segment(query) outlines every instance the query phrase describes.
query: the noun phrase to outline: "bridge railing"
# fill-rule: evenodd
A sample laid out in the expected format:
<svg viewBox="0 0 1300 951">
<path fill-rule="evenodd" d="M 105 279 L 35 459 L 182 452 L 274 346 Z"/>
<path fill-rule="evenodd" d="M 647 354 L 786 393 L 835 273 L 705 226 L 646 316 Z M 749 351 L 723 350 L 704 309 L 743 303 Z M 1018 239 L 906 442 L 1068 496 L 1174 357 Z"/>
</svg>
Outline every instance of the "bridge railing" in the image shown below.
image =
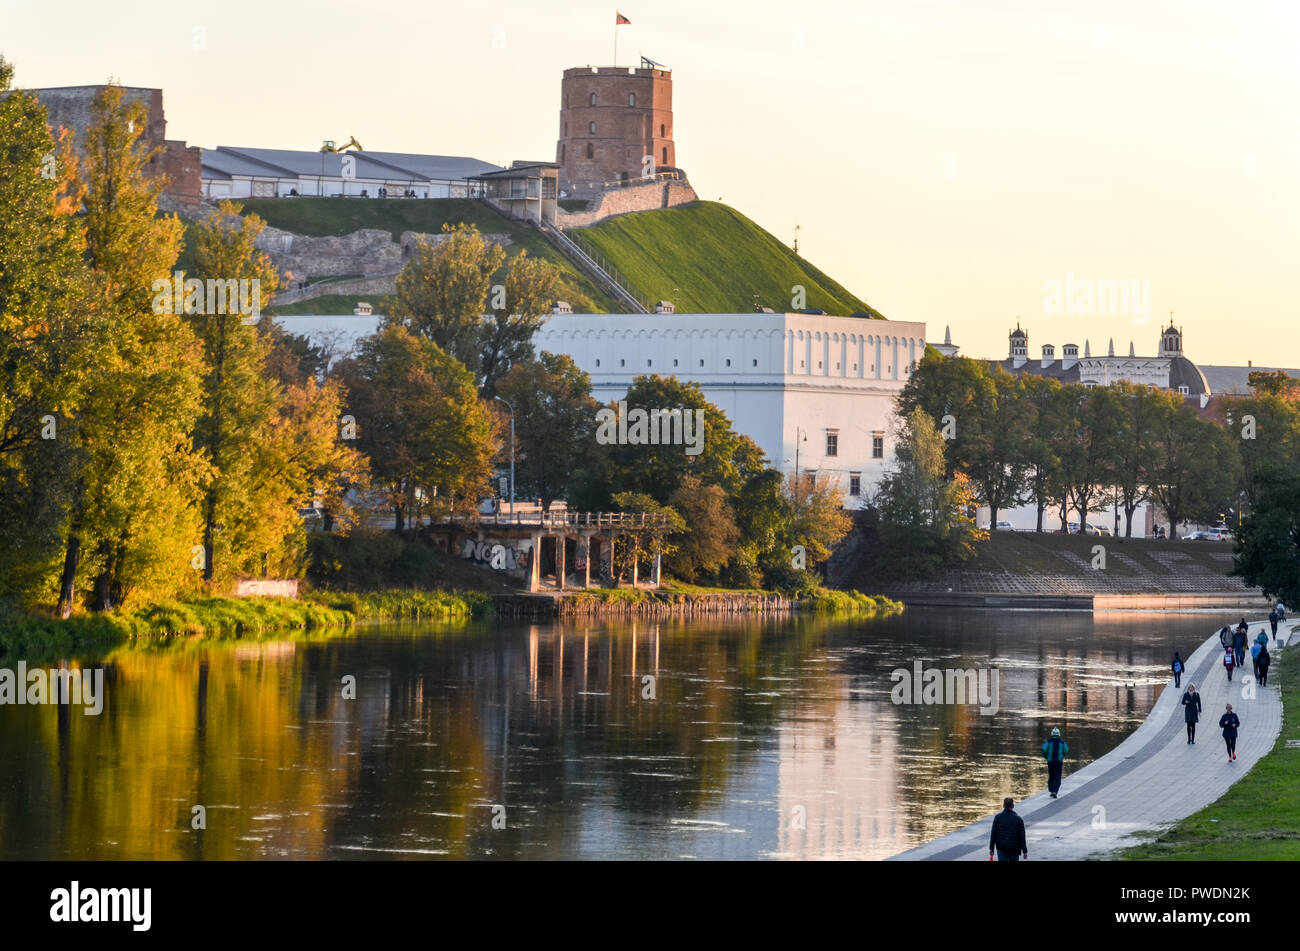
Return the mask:
<svg viewBox="0 0 1300 951">
<path fill-rule="evenodd" d="M 523 527 L 613 529 L 633 530 L 665 527 L 668 523 L 667 516 L 661 513 L 640 513 L 618 512 L 592 513 L 561 511 L 557 512 L 531 511 L 527 512 L 480 514 L 475 516 L 444 517 L 441 521 L 445 524 L 469 524 Z"/>
</svg>

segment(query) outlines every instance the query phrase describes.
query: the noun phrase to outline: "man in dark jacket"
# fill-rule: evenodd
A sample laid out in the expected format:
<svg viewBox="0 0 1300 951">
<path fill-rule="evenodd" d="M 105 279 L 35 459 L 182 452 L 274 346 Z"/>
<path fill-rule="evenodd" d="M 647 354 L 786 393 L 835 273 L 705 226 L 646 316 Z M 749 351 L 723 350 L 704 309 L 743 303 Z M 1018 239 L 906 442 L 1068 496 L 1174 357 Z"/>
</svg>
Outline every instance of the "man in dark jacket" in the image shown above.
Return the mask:
<svg viewBox="0 0 1300 951">
<path fill-rule="evenodd" d="M 1027 859 L 1028 855 L 1024 821 L 1013 811 L 1014 801 L 1011 797 L 1005 797 L 1003 811 L 996 816 L 993 822 L 990 839 L 990 860 L 996 850 L 999 861 L 1019 861 L 1022 855 Z"/>
<path fill-rule="evenodd" d="M 1267 680 L 1268 670 L 1271 664 L 1271 658 L 1266 646 L 1261 645 L 1259 652 L 1255 660 L 1255 668 L 1259 685 L 1262 686 L 1266 685 Z"/>
<path fill-rule="evenodd" d="M 1276 638 L 1279 617 L 1276 605 L 1270 610 L 1268 617 L 1271 626 L 1273 637 Z"/>
</svg>

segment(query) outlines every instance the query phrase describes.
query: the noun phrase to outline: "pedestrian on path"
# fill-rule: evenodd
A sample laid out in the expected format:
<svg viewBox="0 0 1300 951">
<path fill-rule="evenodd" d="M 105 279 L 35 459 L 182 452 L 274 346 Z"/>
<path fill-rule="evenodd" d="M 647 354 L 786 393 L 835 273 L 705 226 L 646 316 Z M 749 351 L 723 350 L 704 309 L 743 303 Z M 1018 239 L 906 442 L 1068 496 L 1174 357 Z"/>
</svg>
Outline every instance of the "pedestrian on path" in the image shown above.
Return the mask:
<svg viewBox="0 0 1300 951">
<path fill-rule="evenodd" d="M 1227 704 L 1225 714 L 1220 718 L 1219 725 L 1222 730 L 1226 745 L 1229 763 L 1235 761 L 1236 756 L 1235 749 L 1238 729 L 1240 725 L 1240 721 L 1237 715 L 1233 713 L 1231 704 Z"/>
<path fill-rule="evenodd" d="M 1244 634 L 1248 632 L 1248 625 L 1244 617 L 1242 617 L 1237 628 L 1238 631 Z"/>
<path fill-rule="evenodd" d="M 1240 628 L 1234 633 L 1232 645 L 1235 655 L 1235 665 L 1239 667 L 1244 664 L 1245 653 L 1248 636 L 1248 631 Z"/>
<path fill-rule="evenodd" d="M 1188 740 L 1188 744 L 1194 744 L 1196 727 L 1202 708 L 1200 696 L 1196 691 L 1195 684 L 1189 682 L 1189 686 L 1181 699 L 1184 710 Z"/>
<path fill-rule="evenodd" d="M 1234 668 L 1236 663 L 1236 657 L 1234 648 L 1229 648 L 1224 652 L 1223 663 L 1227 673 L 1227 680 L 1231 683 Z"/>
<path fill-rule="evenodd" d="M 1255 660 L 1255 667 L 1257 680 L 1260 686 L 1266 685 L 1268 670 L 1271 664 L 1271 657 L 1266 646 L 1260 645 L 1259 655 Z"/>
<path fill-rule="evenodd" d="M 1175 651 L 1171 667 L 1174 678 L 1174 687 L 1179 689 L 1181 676 L 1184 668 L 1182 660 L 1178 651 Z"/>
<path fill-rule="evenodd" d="M 1286 618 L 1285 607 L 1284 603 L 1279 600 L 1276 605 L 1279 621 L 1284 621 Z"/>
<path fill-rule="evenodd" d="M 1219 637 L 1222 648 L 1226 649 L 1232 646 L 1232 633 L 1229 627 L 1225 625 L 1219 632 Z"/>
<path fill-rule="evenodd" d="M 1003 811 L 994 817 L 990 838 L 989 853 L 991 861 L 996 850 L 998 861 L 1019 861 L 1021 857 L 1028 858 L 1024 820 L 1014 812 L 1014 801 L 1012 797 L 1005 797 L 1003 803 Z"/>
<path fill-rule="evenodd" d="M 1261 627 L 1256 639 L 1256 643 L 1266 646 L 1269 641 L 1269 637 Z"/>
<path fill-rule="evenodd" d="M 1263 648 L 1263 645 L 1257 641 L 1251 645 L 1252 664 L 1255 672 L 1256 681 L 1259 677 L 1259 666 L 1258 657 L 1260 652 Z"/>
<path fill-rule="evenodd" d="M 1061 737 L 1060 728 L 1053 727 L 1049 740 L 1045 742 L 1041 748 L 1042 755 L 1046 758 L 1049 771 L 1049 779 L 1048 788 L 1051 798 L 1057 798 L 1062 779 L 1063 759 L 1069 750 L 1068 746 Z"/>
<path fill-rule="evenodd" d="M 1279 619 L 1278 611 L 1276 605 L 1270 610 L 1268 617 L 1271 627 L 1273 637 L 1276 638 L 1277 630 Z"/>
</svg>

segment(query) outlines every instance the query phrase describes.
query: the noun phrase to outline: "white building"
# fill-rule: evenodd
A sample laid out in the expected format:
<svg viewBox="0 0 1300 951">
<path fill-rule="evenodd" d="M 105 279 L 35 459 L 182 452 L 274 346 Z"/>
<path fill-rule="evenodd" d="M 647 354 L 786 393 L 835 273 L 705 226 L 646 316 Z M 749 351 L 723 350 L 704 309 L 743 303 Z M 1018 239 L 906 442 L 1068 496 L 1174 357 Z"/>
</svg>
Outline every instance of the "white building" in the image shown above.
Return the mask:
<svg viewBox="0 0 1300 951">
<path fill-rule="evenodd" d="M 211 200 L 300 196 L 348 196 L 383 197 L 448 198 L 470 198 L 483 187 L 470 178 L 499 170 L 498 166 L 469 157 L 362 151 L 330 152 L 221 146 L 202 150 L 202 178 L 203 198 Z"/>
<path fill-rule="evenodd" d="M 594 397 L 603 404 L 623 397 L 635 376 L 657 374 L 700 384 L 706 398 L 724 411 L 738 431 L 751 437 L 762 449 L 770 465 L 787 473 L 802 472 L 836 480 L 848 506 L 861 508 L 892 461 L 892 426 L 896 397 L 925 351 L 925 324 L 820 314 L 755 312 L 730 314 L 553 314 L 533 338 L 537 350 L 567 355 L 592 378 Z"/>
</svg>

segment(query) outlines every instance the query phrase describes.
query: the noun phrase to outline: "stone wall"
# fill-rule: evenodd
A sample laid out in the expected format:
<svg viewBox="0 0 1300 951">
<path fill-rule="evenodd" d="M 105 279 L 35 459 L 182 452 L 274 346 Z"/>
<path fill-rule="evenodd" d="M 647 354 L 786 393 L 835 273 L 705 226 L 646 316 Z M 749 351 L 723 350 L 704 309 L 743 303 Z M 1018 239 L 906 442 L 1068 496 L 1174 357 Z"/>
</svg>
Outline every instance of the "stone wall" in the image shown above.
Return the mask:
<svg viewBox="0 0 1300 951">
<path fill-rule="evenodd" d="M 557 226 L 562 229 L 586 227 L 611 217 L 628 213 L 669 208 L 698 200 L 698 196 L 689 183 L 675 180 L 649 182 L 619 187 L 612 187 L 590 201 L 586 211 L 569 213 L 561 209 L 557 216 Z"/>
<path fill-rule="evenodd" d="M 448 236 L 405 231 L 395 243 L 390 232 L 383 229 L 362 229 L 339 236 L 305 236 L 268 226 L 258 238 L 257 247 L 268 254 L 279 271 L 290 274 L 275 302 L 283 304 L 327 294 L 368 294 L 393 293 L 395 278 L 422 237 L 435 245 Z M 363 279 L 334 283 L 318 288 L 312 286 L 302 289 L 292 286 L 297 282 L 313 278 L 351 276 L 361 275 Z M 510 236 L 503 233 L 485 233 L 485 240 L 504 246 L 512 244 Z"/>
</svg>

